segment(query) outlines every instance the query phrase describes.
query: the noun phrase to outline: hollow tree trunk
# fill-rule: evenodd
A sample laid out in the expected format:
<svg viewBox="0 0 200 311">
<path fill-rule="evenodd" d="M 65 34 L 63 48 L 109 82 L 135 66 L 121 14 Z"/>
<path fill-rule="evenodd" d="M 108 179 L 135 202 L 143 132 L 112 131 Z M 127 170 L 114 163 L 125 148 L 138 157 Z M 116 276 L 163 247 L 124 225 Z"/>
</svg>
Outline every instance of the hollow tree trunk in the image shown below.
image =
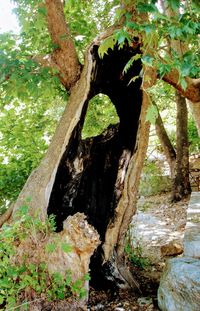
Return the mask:
<svg viewBox="0 0 200 311">
<path fill-rule="evenodd" d="M 174 180 L 173 185 L 172 196 L 172 200 L 181 200 L 185 196 L 191 193 L 191 190 L 189 178 L 189 147 L 187 130 L 188 114 L 186 102 L 185 98 L 177 91 L 176 92 L 177 115 L 176 136 L 177 145 L 176 160 L 176 171 Z"/>
<path fill-rule="evenodd" d="M 98 55 L 98 49 L 100 38 L 90 46 L 86 55 L 85 64 L 80 79 L 73 88 L 68 103 L 46 155 L 38 168 L 31 174 L 14 206 L 14 214 L 25 201 L 27 197 L 31 197 L 30 206 L 30 213 L 38 209 L 41 219 L 45 219 L 50 213 L 55 215 L 58 235 L 63 229 L 63 223 L 68 216 L 81 212 L 85 214 L 89 223 L 96 229 L 100 237 L 101 243 L 91 260 L 91 273 L 93 285 L 100 287 L 110 286 L 111 277 L 118 286 L 133 286 L 134 282 L 130 274 L 124 271 L 123 262 L 123 254 L 125 234 L 132 217 L 135 212 L 137 192 L 140 175 L 147 148 L 149 129 L 149 124 L 144 121 L 149 101 L 148 95 L 140 89 L 148 83 L 139 78 L 133 83 L 129 83 L 131 78 L 139 74 L 142 67 L 140 59 L 134 63 L 126 75 L 122 74 L 125 65 L 132 56 L 140 52 L 138 47 L 132 48 L 127 45 L 122 50 L 116 47 L 101 59 Z M 89 100 L 98 93 L 103 93 L 109 96 L 116 108 L 120 121 L 118 125 L 110 126 L 101 135 L 84 140 L 80 139 Z M 105 283 L 105 276 L 109 281 Z"/>
</svg>

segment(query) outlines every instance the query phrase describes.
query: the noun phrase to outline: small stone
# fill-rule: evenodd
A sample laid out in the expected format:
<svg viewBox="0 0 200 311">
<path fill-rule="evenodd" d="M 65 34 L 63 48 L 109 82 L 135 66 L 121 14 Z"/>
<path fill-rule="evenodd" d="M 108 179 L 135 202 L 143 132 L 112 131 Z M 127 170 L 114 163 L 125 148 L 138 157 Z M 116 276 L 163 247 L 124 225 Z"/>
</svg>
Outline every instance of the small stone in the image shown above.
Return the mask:
<svg viewBox="0 0 200 311">
<path fill-rule="evenodd" d="M 137 300 L 137 301 L 140 307 L 141 306 L 147 306 L 151 305 L 153 301 L 152 302 L 152 298 L 148 297 L 142 297 Z"/>
<path fill-rule="evenodd" d="M 96 310 L 105 310 L 105 306 L 102 304 L 101 303 L 97 304 L 94 308 Z"/>
<path fill-rule="evenodd" d="M 171 242 L 165 245 L 161 246 L 161 252 L 162 256 L 167 256 L 178 255 L 182 253 L 183 251 L 183 246 L 173 241 L 171 241 Z"/>
</svg>

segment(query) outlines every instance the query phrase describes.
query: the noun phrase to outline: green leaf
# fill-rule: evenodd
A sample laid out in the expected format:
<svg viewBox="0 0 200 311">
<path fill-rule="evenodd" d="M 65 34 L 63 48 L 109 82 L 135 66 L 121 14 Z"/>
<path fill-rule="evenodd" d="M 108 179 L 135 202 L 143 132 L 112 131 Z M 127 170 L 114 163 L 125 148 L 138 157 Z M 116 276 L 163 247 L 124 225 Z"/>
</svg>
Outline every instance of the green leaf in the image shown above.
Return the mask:
<svg viewBox="0 0 200 311">
<path fill-rule="evenodd" d="M 45 246 L 45 250 L 47 253 L 51 253 L 55 251 L 56 247 L 57 247 L 55 243 L 49 243 Z"/>
<path fill-rule="evenodd" d="M 175 11 L 177 11 L 179 9 L 180 5 L 180 0 L 167 0 L 167 2 L 171 8 Z"/>
<path fill-rule="evenodd" d="M 3 298 L 5 297 L 0 295 L 0 305 L 3 304 L 5 298 Z"/>
<path fill-rule="evenodd" d="M 127 63 L 124 68 L 123 70 L 123 74 L 126 73 L 127 73 L 127 72 L 131 67 L 134 61 L 139 60 L 137 59 L 141 59 L 141 54 L 137 54 L 132 57 L 131 58 Z"/>
<path fill-rule="evenodd" d="M 133 81 L 133 83 L 141 76 L 137 75 L 132 78 L 131 79 L 128 84 L 129 86 Z"/>
<path fill-rule="evenodd" d="M 72 246 L 66 243 L 62 243 L 61 245 L 61 249 L 66 253 L 68 253 L 72 251 Z"/>
<path fill-rule="evenodd" d="M 38 9 L 38 13 L 42 14 L 44 16 L 48 15 L 47 14 L 47 12 L 46 7 L 39 7 Z"/>
<path fill-rule="evenodd" d="M 154 6 L 156 5 L 152 3 L 150 4 L 142 2 L 139 2 L 137 5 L 137 9 L 139 12 L 140 13 L 150 13 L 157 12 L 158 10 L 156 6 Z"/>
<path fill-rule="evenodd" d="M 188 62 L 186 62 L 188 63 L 184 62 L 181 67 L 180 69 L 181 73 L 181 76 L 184 77 L 189 76 L 190 74 L 191 69 L 193 68 L 193 64 Z"/>
<path fill-rule="evenodd" d="M 186 90 L 187 86 L 187 83 L 185 79 L 183 78 L 185 77 L 180 77 L 179 82 L 181 86 L 183 89 L 184 90 Z"/>
<path fill-rule="evenodd" d="M 99 57 L 102 58 L 105 56 L 103 55 L 108 53 L 108 49 L 112 49 L 113 50 L 117 40 L 116 39 L 114 36 L 110 36 L 110 37 L 104 40 L 99 47 L 98 50 Z"/>
<path fill-rule="evenodd" d="M 115 31 L 115 34 L 114 35 L 117 41 L 120 48 L 122 48 L 125 42 L 127 41 L 129 44 L 131 41 L 131 39 L 128 32 L 123 29 L 122 29 Z"/>
<path fill-rule="evenodd" d="M 91 278 L 89 274 L 87 274 L 84 276 L 84 280 L 89 281 Z"/>
<path fill-rule="evenodd" d="M 169 64 L 165 64 L 161 63 L 157 65 L 159 66 L 158 67 L 160 78 L 161 78 L 166 74 L 170 72 L 172 68 L 171 67 Z"/>
<path fill-rule="evenodd" d="M 152 124 L 155 124 L 156 120 L 158 116 L 158 111 L 156 106 L 152 104 L 148 107 L 148 108 L 146 116 L 146 121 L 148 121 Z"/>
<path fill-rule="evenodd" d="M 153 57 L 149 55 L 146 55 L 141 58 L 143 64 L 147 65 L 148 66 L 153 66 L 154 57 L 153 59 Z"/>
</svg>

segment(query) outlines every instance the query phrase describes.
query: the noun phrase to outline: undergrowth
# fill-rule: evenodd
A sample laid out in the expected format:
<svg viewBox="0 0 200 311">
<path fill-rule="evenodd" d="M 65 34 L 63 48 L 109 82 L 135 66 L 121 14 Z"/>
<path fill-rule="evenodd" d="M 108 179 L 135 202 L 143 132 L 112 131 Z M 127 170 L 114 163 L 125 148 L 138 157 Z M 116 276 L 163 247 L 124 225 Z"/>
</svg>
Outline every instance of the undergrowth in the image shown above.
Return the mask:
<svg viewBox="0 0 200 311">
<path fill-rule="evenodd" d="M 147 268 L 150 266 L 150 262 L 148 258 L 144 257 L 142 253 L 142 248 L 138 241 L 137 240 L 137 245 L 135 242 L 134 244 L 131 237 L 130 228 L 127 233 L 125 247 L 125 253 L 128 259 L 132 264 L 134 266 L 138 268 L 143 269 Z"/>
<path fill-rule="evenodd" d="M 28 238 L 32 240 L 33 244 L 38 242 L 36 240 L 45 242 L 48 236 L 55 231 L 55 225 L 54 218 L 50 217 L 45 221 L 41 221 L 38 215 L 30 215 L 28 205 L 23 205 L 18 211 L 12 224 L 4 224 L 0 232 L 0 310 L 29 310 L 29 305 L 32 301 L 41 300 L 53 301 L 65 299 L 71 296 L 81 298 L 85 296 L 86 292 L 84 286 L 84 282 L 90 278 L 87 274 L 83 279 L 73 282 L 72 280 L 70 271 L 66 271 L 65 275 L 58 273 L 60 272 L 49 273 L 45 262 L 32 263 L 25 249 L 22 257 L 18 260 L 18 251 L 20 244 Z M 46 244 L 45 252 L 50 253 L 55 251 L 59 244 L 59 240 L 54 243 Z M 65 243 L 62 243 L 61 247 L 63 251 L 67 253 L 71 251 L 71 246 Z"/>
</svg>

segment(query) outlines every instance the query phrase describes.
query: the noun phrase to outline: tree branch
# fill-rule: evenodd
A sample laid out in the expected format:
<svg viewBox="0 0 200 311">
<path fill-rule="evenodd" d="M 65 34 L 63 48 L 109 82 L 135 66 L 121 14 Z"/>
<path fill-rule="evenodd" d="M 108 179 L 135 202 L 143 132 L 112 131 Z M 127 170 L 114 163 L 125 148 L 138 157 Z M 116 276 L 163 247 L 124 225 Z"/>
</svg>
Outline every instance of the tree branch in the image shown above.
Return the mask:
<svg viewBox="0 0 200 311">
<path fill-rule="evenodd" d="M 179 81 L 179 74 L 177 70 L 175 69 L 174 68 L 171 72 L 163 76 L 163 80 L 171 85 L 177 90 L 186 98 L 194 103 L 196 103 L 200 102 L 200 79 L 194 79 L 187 77 L 185 79 L 187 83 L 187 88 L 184 90 L 180 84 Z"/>
<path fill-rule="evenodd" d="M 55 48 L 51 55 L 51 60 L 56 66 L 59 72 L 59 77 L 62 83 L 68 91 L 74 85 L 79 78 L 81 70 L 81 65 L 79 62 L 74 43 L 71 37 L 69 28 L 66 23 L 63 10 L 63 3 L 59 0 L 46 0 L 47 18 L 48 28 L 52 41 L 55 46 Z"/>
</svg>

